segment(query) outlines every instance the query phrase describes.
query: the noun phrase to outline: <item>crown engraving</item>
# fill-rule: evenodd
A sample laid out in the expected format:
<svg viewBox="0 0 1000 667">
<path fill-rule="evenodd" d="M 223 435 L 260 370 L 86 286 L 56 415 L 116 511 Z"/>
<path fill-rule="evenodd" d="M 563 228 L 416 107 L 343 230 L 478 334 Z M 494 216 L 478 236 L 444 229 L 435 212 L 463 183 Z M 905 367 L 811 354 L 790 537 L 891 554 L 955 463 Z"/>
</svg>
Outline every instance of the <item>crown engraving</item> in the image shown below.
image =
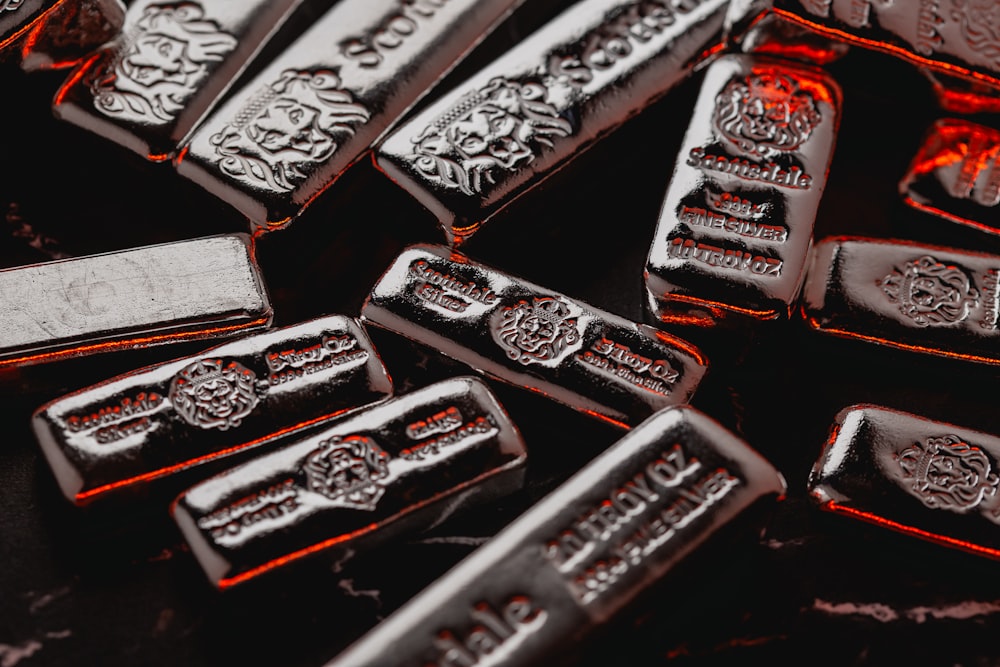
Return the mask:
<svg viewBox="0 0 1000 667">
<path fill-rule="evenodd" d="M 238 427 L 244 418 L 254 410 L 260 400 L 256 392 L 256 374 L 233 360 L 227 364 L 221 359 L 203 359 L 188 365 L 176 375 L 171 384 L 168 397 L 176 412 L 191 425 L 206 429 L 215 428 L 222 430 Z"/>
<path fill-rule="evenodd" d="M 945 509 L 960 513 L 964 513 L 980 505 L 986 497 L 995 495 L 1000 479 L 987 455 L 980 447 L 966 443 L 955 434 L 928 438 L 922 443 L 915 443 L 898 454 L 896 458 L 904 477 L 909 483 L 909 491 L 928 507 L 936 509 Z"/>
<path fill-rule="evenodd" d="M 979 304 L 979 291 L 973 287 L 969 278 L 961 268 L 939 262 L 934 257 L 927 255 L 906 263 L 902 268 L 898 268 L 877 282 L 891 301 L 898 304 L 899 310 L 919 327 L 952 325 L 967 319 L 971 309 Z"/>
<path fill-rule="evenodd" d="M 499 314 L 499 321 L 492 333 L 495 340 L 511 359 L 526 364 L 558 361 L 570 351 L 571 346 L 578 344 L 582 338 L 577 319 L 572 314 L 569 304 L 555 297 L 534 297 L 530 303 L 525 300 L 519 301 L 516 305 L 502 309 Z"/>
</svg>

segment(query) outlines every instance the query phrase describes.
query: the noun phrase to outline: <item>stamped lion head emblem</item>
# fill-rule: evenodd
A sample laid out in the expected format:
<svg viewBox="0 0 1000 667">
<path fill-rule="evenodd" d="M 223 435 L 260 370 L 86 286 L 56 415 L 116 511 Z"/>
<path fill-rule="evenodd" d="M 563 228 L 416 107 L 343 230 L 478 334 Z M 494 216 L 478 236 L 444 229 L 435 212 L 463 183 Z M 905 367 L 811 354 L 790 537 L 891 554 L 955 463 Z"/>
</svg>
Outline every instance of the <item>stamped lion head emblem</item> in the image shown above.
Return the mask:
<svg viewBox="0 0 1000 667">
<path fill-rule="evenodd" d="M 256 374 L 235 361 L 227 363 L 220 359 L 205 359 L 193 363 L 182 369 L 172 381 L 169 392 L 169 398 L 176 412 L 190 424 L 204 429 L 215 428 L 223 430 L 239 426 L 241 422 L 256 406 L 259 400 L 256 390 Z"/>
<path fill-rule="evenodd" d="M 303 468 L 309 489 L 349 507 L 371 511 L 385 492 L 381 481 L 388 476 L 389 455 L 369 437 L 354 435 L 346 437 L 336 436 L 321 442 L 319 447 L 307 459 Z"/>
<path fill-rule="evenodd" d="M 979 294 L 964 271 L 955 266 L 942 263 L 928 255 L 904 264 L 877 282 L 892 302 L 897 303 L 901 312 L 912 319 L 917 326 L 944 325 L 954 324 L 966 320 L 971 309 L 978 304 Z"/>
<path fill-rule="evenodd" d="M 968 444 L 955 435 L 926 438 L 925 443 L 916 443 L 898 454 L 897 460 L 906 480 L 910 481 L 910 491 L 928 507 L 964 512 L 978 506 L 985 497 L 994 495 L 1000 482 L 1000 477 L 993 471 L 991 461 L 980 447 Z"/>
<path fill-rule="evenodd" d="M 571 317 L 570 306 L 562 300 L 551 297 L 534 297 L 531 303 L 523 300 L 513 306 L 504 308 L 499 315 L 499 321 L 493 332 L 494 337 L 510 358 L 523 364 L 537 363 L 557 360 L 567 352 L 570 346 L 579 342 L 581 338 L 576 318 Z"/>
</svg>

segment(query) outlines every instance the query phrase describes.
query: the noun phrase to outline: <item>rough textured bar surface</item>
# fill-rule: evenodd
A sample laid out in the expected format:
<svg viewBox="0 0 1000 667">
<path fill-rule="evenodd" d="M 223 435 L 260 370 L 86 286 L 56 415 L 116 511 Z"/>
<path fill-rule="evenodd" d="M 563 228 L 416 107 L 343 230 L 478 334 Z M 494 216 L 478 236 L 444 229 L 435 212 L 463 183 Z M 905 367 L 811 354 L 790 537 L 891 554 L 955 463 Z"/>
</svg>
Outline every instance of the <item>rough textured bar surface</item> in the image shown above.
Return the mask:
<svg viewBox="0 0 1000 667">
<path fill-rule="evenodd" d="M 634 323 L 468 259 L 444 246 L 418 245 L 405 249 L 381 278 L 362 307 L 362 319 L 434 349 L 503 381 L 539 392 L 574 409 L 624 427 L 634 426 L 659 408 L 688 402 L 707 370 L 707 362 L 695 346 L 647 325 Z"/>
</svg>

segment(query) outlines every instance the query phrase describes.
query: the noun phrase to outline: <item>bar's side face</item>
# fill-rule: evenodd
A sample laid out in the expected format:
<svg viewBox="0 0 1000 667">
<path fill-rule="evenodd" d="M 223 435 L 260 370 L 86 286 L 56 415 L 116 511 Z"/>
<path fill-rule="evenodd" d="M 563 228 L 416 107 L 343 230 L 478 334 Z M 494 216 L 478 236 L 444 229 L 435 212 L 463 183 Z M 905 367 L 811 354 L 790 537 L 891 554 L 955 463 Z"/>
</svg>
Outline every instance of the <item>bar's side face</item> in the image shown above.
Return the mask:
<svg viewBox="0 0 1000 667">
<path fill-rule="evenodd" d="M 923 539 L 991 558 L 1000 558 L 1000 507 L 998 463 L 1000 459 L 1000 437 L 879 406 L 859 404 L 845 408 L 836 417 L 828 440 L 810 475 L 808 485 L 811 498 L 823 509 L 869 522 Z"/>
<path fill-rule="evenodd" d="M 802 314 L 809 326 L 816 330 L 844 337 L 860 339 L 901 349 L 988 364 L 1000 364 L 998 317 L 1000 310 L 1000 257 L 985 254 L 895 240 L 852 238 L 828 238 L 816 244 L 802 299 Z"/>
<path fill-rule="evenodd" d="M 388 374 L 360 323 L 351 317 L 331 316 L 251 336 L 206 350 L 201 354 L 142 369 L 69 394 L 38 408 L 33 417 L 34 432 L 65 496 L 76 504 L 86 504 L 116 493 L 141 490 L 149 481 L 251 448 L 268 447 L 302 429 L 389 396 L 392 389 Z"/>
<path fill-rule="evenodd" d="M 242 211 L 256 228 L 276 229 L 290 222 L 381 136 L 508 13 L 519 4 L 520 0 L 464 0 L 403 2 L 399 0 L 341 0 L 325 14 L 256 77 L 211 114 L 187 142 L 176 162 L 178 172 Z"/>
<path fill-rule="evenodd" d="M 501 380 L 541 393 L 568 406 L 622 427 L 634 426 L 659 408 L 688 402 L 707 370 L 707 361 L 694 346 L 645 325 L 636 324 L 525 281 L 471 261 L 443 246 L 420 245 L 405 249 L 376 284 L 362 307 L 362 319 L 436 350 Z"/>
<path fill-rule="evenodd" d="M 710 65 L 665 196 L 645 267 L 645 281 L 654 316 L 664 321 L 697 317 L 716 323 L 729 319 L 771 319 L 788 317 L 799 295 L 806 268 L 816 215 L 824 191 L 839 124 L 841 101 L 840 86 L 821 70 L 762 57 L 733 55 L 720 57 Z"/>
<path fill-rule="evenodd" d="M 222 589 L 242 582 L 320 550 L 366 548 L 404 531 L 414 531 L 453 511 L 457 499 L 463 504 L 512 492 L 521 485 L 526 454 L 520 434 L 484 382 L 471 376 L 446 380 L 371 407 L 324 430 L 195 485 L 178 498 L 171 512 L 211 582 Z"/>
<path fill-rule="evenodd" d="M 685 78 L 713 47 L 721 43 L 721 29 L 727 3 L 719 0 L 638 3 L 619 0 L 581 0 L 392 133 L 376 150 L 377 166 L 436 215 L 448 237 L 468 237 L 491 215 Z"/>
<path fill-rule="evenodd" d="M 245 234 L 228 234 L 20 267 L 0 271 L 0 298 L 6 310 L 0 321 L 0 366 L 39 363 L 64 357 L 165 343 L 182 338 L 191 339 L 228 335 L 269 326 L 273 312 L 254 255 L 251 238 Z"/>
<path fill-rule="evenodd" d="M 777 471 L 746 444 L 689 405 L 662 410 L 627 435 L 599 457 L 328 664 L 328 667 L 356 666 L 418 667 L 460 664 L 521 665 L 542 664 L 569 641 L 574 641 L 630 603 L 639 591 L 660 578 L 751 505 L 785 494 L 785 483 Z"/>
</svg>

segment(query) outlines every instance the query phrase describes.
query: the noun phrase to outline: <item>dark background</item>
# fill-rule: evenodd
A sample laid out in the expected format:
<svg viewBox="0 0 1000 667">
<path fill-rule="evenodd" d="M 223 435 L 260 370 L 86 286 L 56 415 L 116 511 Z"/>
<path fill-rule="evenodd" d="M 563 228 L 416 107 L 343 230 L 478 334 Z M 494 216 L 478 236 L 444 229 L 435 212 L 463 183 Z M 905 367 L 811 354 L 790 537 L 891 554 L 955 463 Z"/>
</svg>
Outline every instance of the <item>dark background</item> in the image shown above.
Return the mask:
<svg viewBox="0 0 1000 667">
<path fill-rule="evenodd" d="M 723 331 L 671 330 L 703 348 L 712 369 L 692 402 L 744 438 L 782 471 L 789 485 L 788 497 L 732 546 L 701 550 L 685 565 L 683 581 L 669 576 L 568 663 L 582 665 L 728 665 L 756 659 L 779 664 L 980 666 L 1000 664 L 1000 564 L 819 511 L 806 496 L 806 479 L 836 412 L 853 403 L 871 402 L 998 434 L 997 369 L 826 337 L 795 319 Z M 525 490 L 453 518 L 432 532 L 339 562 L 319 556 L 222 594 L 210 586 L 170 519 L 166 504 L 180 488 L 165 488 L 129 505 L 79 510 L 62 498 L 30 430 L 30 414 L 41 403 L 121 372 L 198 351 L 211 344 L 203 341 L 63 362 L 4 375 L 0 391 L 0 665 L 30 667 L 65 665 L 321 665 L 623 434 L 611 427 L 508 385 L 490 382 L 527 440 L 531 458 Z M 236 211 L 173 174 L 170 164 L 151 164 L 111 143 L 53 119 L 49 104 L 66 71 L 25 73 L 10 59 L 0 67 L 0 251 L 4 267 L 247 229 Z M 462 248 L 471 257 L 626 318 L 649 322 L 643 303 L 642 270 L 662 199 L 700 82 L 697 74 L 492 220 Z M 901 205 L 896 186 L 931 122 L 942 116 L 927 79 L 906 63 L 857 48 L 827 67 L 845 90 L 840 136 L 816 225 L 816 238 L 841 233 L 904 238 L 1000 253 L 1000 238 L 913 213 Z M 444 240 L 433 219 L 363 159 L 291 226 L 259 239 L 258 257 L 280 326 L 328 313 L 356 315 L 368 290 L 398 251 L 411 242 Z M 467 369 L 372 331 L 400 393 Z M 443 91 L 569 3 L 530 0 L 426 98 Z M 319 12 L 315 0 L 285 30 L 290 35 Z M 998 127 L 995 116 L 974 119 Z"/>
</svg>

